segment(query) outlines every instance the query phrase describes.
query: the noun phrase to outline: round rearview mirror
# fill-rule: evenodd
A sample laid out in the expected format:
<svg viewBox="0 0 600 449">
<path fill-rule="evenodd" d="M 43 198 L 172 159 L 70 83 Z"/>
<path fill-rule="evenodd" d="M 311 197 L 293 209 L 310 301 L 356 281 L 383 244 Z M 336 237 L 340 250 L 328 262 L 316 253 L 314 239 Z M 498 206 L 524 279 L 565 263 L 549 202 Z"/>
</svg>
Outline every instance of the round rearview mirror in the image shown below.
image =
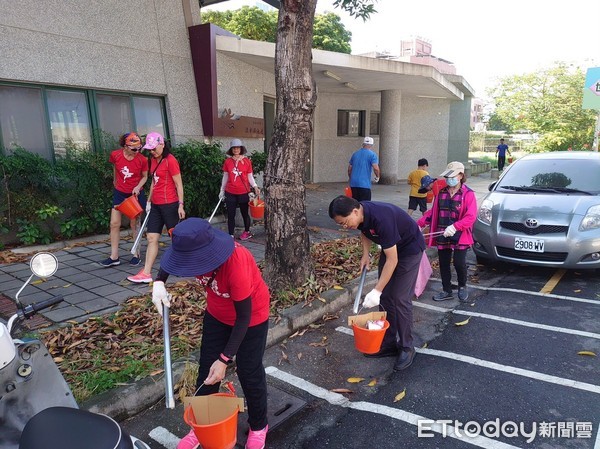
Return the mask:
<svg viewBox="0 0 600 449">
<path fill-rule="evenodd" d="M 50 253 L 46 253 L 42 252 L 34 255 L 30 262 L 30 266 L 31 270 L 37 277 L 46 278 L 54 275 L 57 270 L 58 266 L 58 260 L 54 255 Z"/>
</svg>

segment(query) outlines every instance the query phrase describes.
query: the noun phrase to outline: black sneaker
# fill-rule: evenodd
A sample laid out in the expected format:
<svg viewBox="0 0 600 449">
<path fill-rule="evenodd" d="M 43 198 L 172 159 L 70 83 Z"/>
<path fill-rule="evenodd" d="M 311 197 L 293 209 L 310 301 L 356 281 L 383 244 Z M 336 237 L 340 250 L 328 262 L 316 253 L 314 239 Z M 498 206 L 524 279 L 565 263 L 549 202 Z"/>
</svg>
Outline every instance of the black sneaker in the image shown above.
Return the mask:
<svg viewBox="0 0 600 449">
<path fill-rule="evenodd" d="M 466 286 L 462 286 L 464 287 L 458 287 L 458 297 L 460 301 L 467 301 L 469 297 L 469 295 L 468 290 Z"/>
<path fill-rule="evenodd" d="M 108 268 L 106 267 L 117 266 L 121 264 L 120 259 L 117 259 L 115 260 L 109 257 L 109 258 L 106 259 L 100 262 L 99 264 L 103 267 Z"/>
<path fill-rule="evenodd" d="M 442 301 L 446 300 L 453 299 L 453 295 L 451 292 L 441 291 L 433 296 L 433 300 L 436 301 Z"/>
<path fill-rule="evenodd" d="M 130 261 L 129 264 L 132 266 L 136 266 L 140 265 L 141 261 L 141 259 L 139 257 L 135 256 L 133 256 Z"/>
</svg>

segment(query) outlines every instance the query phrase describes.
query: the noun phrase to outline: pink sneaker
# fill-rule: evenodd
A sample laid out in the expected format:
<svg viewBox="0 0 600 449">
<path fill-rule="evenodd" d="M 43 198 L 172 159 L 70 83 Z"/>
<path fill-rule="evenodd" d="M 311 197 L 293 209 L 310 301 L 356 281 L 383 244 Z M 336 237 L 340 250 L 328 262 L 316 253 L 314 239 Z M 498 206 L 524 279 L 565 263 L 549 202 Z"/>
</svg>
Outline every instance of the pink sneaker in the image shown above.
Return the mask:
<svg viewBox="0 0 600 449">
<path fill-rule="evenodd" d="M 149 274 L 144 273 L 143 269 L 136 274 L 137 275 L 128 276 L 127 278 L 130 282 L 137 283 L 151 283 L 152 281 L 152 276 Z"/>
<path fill-rule="evenodd" d="M 200 447 L 198 440 L 193 430 L 191 430 L 186 436 L 181 439 L 177 446 L 177 449 L 195 449 Z"/>
<path fill-rule="evenodd" d="M 248 239 L 252 238 L 252 234 L 248 231 L 244 231 L 240 236 L 240 240 L 250 240 Z"/>
<path fill-rule="evenodd" d="M 265 443 L 268 430 L 268 424 L 264 429 L 256 431 L 250 430 L 248 436 L 246 444 L 245 449 L 265 449 Z"/>
</svg>

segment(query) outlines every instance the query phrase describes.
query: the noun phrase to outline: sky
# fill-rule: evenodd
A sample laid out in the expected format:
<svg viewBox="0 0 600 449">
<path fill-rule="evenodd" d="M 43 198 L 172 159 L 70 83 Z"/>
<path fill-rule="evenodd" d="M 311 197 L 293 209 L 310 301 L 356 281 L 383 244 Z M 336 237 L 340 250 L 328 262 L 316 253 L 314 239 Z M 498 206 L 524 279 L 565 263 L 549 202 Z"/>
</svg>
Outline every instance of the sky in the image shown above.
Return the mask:
<svg viewBox="0 0 600 449">
<path fill-rule="evenodd" d="M 318 0 L 317 13 L 328 11 L 338 14 L 346 28 L 352 32 L 352 53 L 357 54 L 377 50 L 398 54 L 400 40 L 418 36 L 432 43 L 432 55 L 452 62 L 461 76 L 474 88 L 477 96 L 484 97 L 486 89 L 493 86 L 498 78 L 526 73 L 550 67 L 557 61 L 575 64 L 584 68 L 600 66 L 600 24 L 597 19 L 600 8 L 599 0 L 576 0 L 552 2 L 547 0 L 504 0 L 500 1 L 462 0 L 379 0 L 374 4 L 377 11 L 367 22 L 350 17 L 347 13 L 333 7 L 333 0 Z M 244 5 L 256 5 L 262 2 L 255 0 L 229 0 L 218 5 L 218 9 L 236 9 Z"/>
</svg>

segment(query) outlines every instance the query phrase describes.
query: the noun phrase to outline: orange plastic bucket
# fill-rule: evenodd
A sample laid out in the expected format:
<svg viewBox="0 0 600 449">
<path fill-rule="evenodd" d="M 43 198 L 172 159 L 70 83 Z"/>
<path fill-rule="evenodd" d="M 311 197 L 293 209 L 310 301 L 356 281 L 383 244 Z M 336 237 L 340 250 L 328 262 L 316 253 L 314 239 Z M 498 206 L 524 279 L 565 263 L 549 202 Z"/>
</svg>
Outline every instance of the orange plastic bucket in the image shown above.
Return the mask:
<svg viewBox="0 0 600 449">
<path fill-rule="evenodd" d="M 345 196 L 350 197 L 352 197 L 352 191 L 350 186 L 346 186 L 344 192 Z"/>
<path fill-rule="evenodd" d="M 133 219 L 142 213 L 143 210 L 140 205 L 135 195 L 131 195 L 131 196 L 127 198 L 120 204 L 114 207 L 115 209 L 129 217 L 129 219 Z"/>
<path fill-rule="evenodd" d="M 237 407 L 233 409 L 231 415 L 220 421 L 210 424 L 198 424 L 192 408 L 190 405 L 184 412 L 184 421 L 191 427 L 199 442 L 202 449 L 231 449 L 235 447 L 237 440 L 237 421 L 239 409 Z M 217 393 L 210 396 L 222 396 L 231 397 L 231 394 L 225 393 Z"/>
<path fill-rule="evenodd" d="M 433 191 L 428 191 L 427 194 L 426 198 L 426 202 L 429 204 L 431 204 L 433 201 L 434 196 Z"/>
<path fill-rule="evenodd" d="M 264 217 L 264 211 L 265 207 L 264 205 L 264 201 L 257 199 L 256 202 L 256 206 L 254 200 L 250 201 L 249 204 L 250 214 L 253 219 L 263 219 Z"/>
<path fill-rule="evenodd" d="M 369 329 L 358 326 L 356 324 L 352 324 L 355 346 L 358 351 L 367 354 L 372 354 L 377 353 L 380 349 L 385 333 L 389 327 L 389 322 L 385 319 L 383 329 Z"/>
</svg>

